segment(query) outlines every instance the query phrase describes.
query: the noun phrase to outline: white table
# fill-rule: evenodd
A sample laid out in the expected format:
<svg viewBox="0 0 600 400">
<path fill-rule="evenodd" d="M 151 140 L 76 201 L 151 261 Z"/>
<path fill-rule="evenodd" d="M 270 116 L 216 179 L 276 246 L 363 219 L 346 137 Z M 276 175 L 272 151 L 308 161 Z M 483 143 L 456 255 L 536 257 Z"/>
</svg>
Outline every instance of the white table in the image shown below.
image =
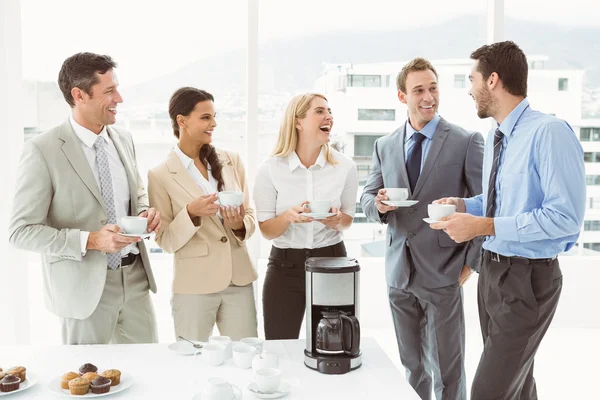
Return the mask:
<svg viewBox="0 0 600 400">
<path fill-rule="evenodd" d="M 130 373 L 134 379 L 133 385 L 124 391 L 107 397 L 113 399 L 190 399 L 204 388 L 209 377 L 220 376 L 242 389 L 244 400 L 257 398 L 247 388 L 252 378 L 252 369 L 243 370 L 234 366 L 232 359 L 217 367 L 208 366 L 200 356 L 183 356 L 169 350 L 166 344 L 150 344 L 146 345 L 102 345 L 80 346 L 24 346 L 0 347 L 0 367 L 7 368 L 20 364 L 40 377 L 38 384 L 28 390 L 3 397 L 2 400 L 40 399 L 56 399 L 65 397 L 56 396 L 48 390 L 47 385 L 50 380 L 69 371 L 77 371 L 80 365 L 89 362 L 97 365 L 100 370 L 114 368 Z M 263 349 L 276 353 L 279 357 L 283 380 L 291 383 L 291 391 L 282 399 L 385 399 L 420 400 L 416 394 L 373 338 L 362 338 L 361 347 L 363 364 L 359 369 L 343 375 L 325 375 L 307 368 L 303 363 L 305 340 L 266 341 Z"/>
</svg>

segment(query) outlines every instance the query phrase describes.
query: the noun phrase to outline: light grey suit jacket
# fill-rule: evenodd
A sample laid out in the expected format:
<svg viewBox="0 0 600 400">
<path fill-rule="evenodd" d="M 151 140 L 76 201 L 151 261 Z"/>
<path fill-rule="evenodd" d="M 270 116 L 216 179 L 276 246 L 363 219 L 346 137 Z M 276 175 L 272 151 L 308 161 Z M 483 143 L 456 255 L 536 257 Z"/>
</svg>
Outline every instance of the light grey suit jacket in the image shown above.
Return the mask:
<svg viewBox="0 0 600 400">
<path fill-rule="evenodd" d="M 68 120 L 62 124 L 26 142 L 24 148 L 17 174 L 13 212 L 10 224 L 10 242 L 18 248 L 41 253 L 46 307 L 60 317 L 83 319 L 89 317 L 97 307 L 104 288 L 107 271 L 107 253 L 90 250 L 82 257 L 80 241 L 80 231 L 97 231 L 108 222 L 100 190 L 82 148 L 80 141 Z M 108 133 L 114 143 L 126 171 L 130 189 L 130 215 L 137 215 L 148 208 L 148 197 L 136 166 L 134 145 L 129 133 L 109 127 Z M 148 277 L 150 289 L 156 293 L 156 286 L 143 240 L 138 243 L 142 261 Z"/>
<path fill-rule="evenodd" d="M 407 286 L 410 278 L 408 274 L 410 263 L 414 263 L 413 283 L 429 288 L 443 287 L 456 283 L 463 265 L 479 270 L 482 239 L 476 239 L 465 244 L 457 244 L 444 232 L 431 229 L 422 219 L 428 217 L 427 205 L 441 197 L 470 197 L 482 193 L 483 136 L 476 132 L 472 133 L 441 118 L 435 133 L 413 194 L 410 190 L 404 155 L 405 125 L 375 142 L 371 172 L 361 197 L 361 205 L 368 219 L 388 224 L 386 239 L 386 279 L 389 286 L 401 289 Z M 416 205 L 381 214 L 376 210 L 375 199 L 378 189 L 386 188 L 409 188 L 409 199 L 419 200 Z"/>
</svg>

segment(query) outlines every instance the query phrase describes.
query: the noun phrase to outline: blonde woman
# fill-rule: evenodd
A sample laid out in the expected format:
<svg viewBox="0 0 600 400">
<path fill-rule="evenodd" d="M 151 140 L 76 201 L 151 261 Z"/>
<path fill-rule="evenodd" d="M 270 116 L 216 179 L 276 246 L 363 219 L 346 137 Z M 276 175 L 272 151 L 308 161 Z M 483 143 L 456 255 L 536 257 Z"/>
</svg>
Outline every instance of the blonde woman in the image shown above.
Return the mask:
<svg viewBox="0 0 600 400">
<path fill-rule="evenodd" d="M 334 119 L 324 95 L 308 93 L 294 97 L 288 105 L 279 133 L 277 144 L 272 156 L 259 167 L 254 192 L 254 197 L 260 229 L 264 237 L 273 241 L 263 288 L 263 303 L 264 325 L 266 339 L 298 339 L 305 309 L 305 260 L 310 257 L 344 257 L 346 253 L 341 232 L 351 226 L 355 211 L 358 186 L 356 165 L 350 158 L 332 149 L 329 144 Z M 317 220 L 305 215 L 312 210 L 307 207 L 308 201 L 325 200 L 330 202 L 330 217 Z"/>
<path fill-rule="evenodd" d="M 169 112 L 175 136 L 179 139 L 178 145 L 169 154 L 166 161 L 149 171 L 148 184 L 150 203 L 162 214 L 162 227 L 155 240 L 163 250 L 174 254 L 174 270 L 172 312 L 176 334 L 192 340 L 206 341 L 211 334 L 216 323 L 221 335 L 228 335 L 234 340 L 249 336 L 257 336 L 256 310 L 252 284 L 257 276 L 246 248 L 246 240 L 254 233 L 256 222 L 250 203 L 244 168 L 238 155 L 228 151 L 214 148 L 211 144 L 216 125 L 213 95 L 187 86 L 176 91 L 170 99 Z M 239 207 L 220 207 L 217 203 L 217 191 L 237 191 L 243 193 L 243 204 Z"/>
</svg>

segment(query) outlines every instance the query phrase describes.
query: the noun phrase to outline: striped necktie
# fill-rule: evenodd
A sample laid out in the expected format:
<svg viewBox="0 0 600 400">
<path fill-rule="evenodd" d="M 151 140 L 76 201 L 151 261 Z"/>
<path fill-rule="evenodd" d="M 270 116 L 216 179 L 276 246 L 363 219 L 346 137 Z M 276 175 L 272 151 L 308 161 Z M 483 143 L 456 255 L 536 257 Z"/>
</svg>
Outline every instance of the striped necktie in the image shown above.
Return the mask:
<svg viewBox="0 0 600 400">
<path fill-rule="evenodd" d="M 490 174 L 488 190 L 487 204 L 486 217 L 491 218 L 495 218 L 496 202 L 496 179 L 499 166 L 500 153 L 502 146 L 502 139 L 505 135 L 497 128 L 494 134 L 494 147 L 492 168 Z"/>
</svg>

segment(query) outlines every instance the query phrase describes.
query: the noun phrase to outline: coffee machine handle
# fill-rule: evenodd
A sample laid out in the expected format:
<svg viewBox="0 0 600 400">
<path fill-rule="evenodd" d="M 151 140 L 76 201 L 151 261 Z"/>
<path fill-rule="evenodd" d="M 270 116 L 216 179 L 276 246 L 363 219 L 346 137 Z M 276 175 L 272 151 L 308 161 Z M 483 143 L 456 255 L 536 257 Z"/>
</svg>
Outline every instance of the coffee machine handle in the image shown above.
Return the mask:
<svg viewBox="0 0 600 400">
<path fill-rule="evenodd" d="M 355 316 L 346 316 L 348 315 L 340 315 L 342 322 L 342 328 L 346 320 L 350 327 L 350 342 L 349 350 L 346 346 L 345 342 L 343 346 L 345 351 L 347 355 L 355 356 L 358 354 L 360 347 L 360 326 L 358 320 Z"/>
</svg>

